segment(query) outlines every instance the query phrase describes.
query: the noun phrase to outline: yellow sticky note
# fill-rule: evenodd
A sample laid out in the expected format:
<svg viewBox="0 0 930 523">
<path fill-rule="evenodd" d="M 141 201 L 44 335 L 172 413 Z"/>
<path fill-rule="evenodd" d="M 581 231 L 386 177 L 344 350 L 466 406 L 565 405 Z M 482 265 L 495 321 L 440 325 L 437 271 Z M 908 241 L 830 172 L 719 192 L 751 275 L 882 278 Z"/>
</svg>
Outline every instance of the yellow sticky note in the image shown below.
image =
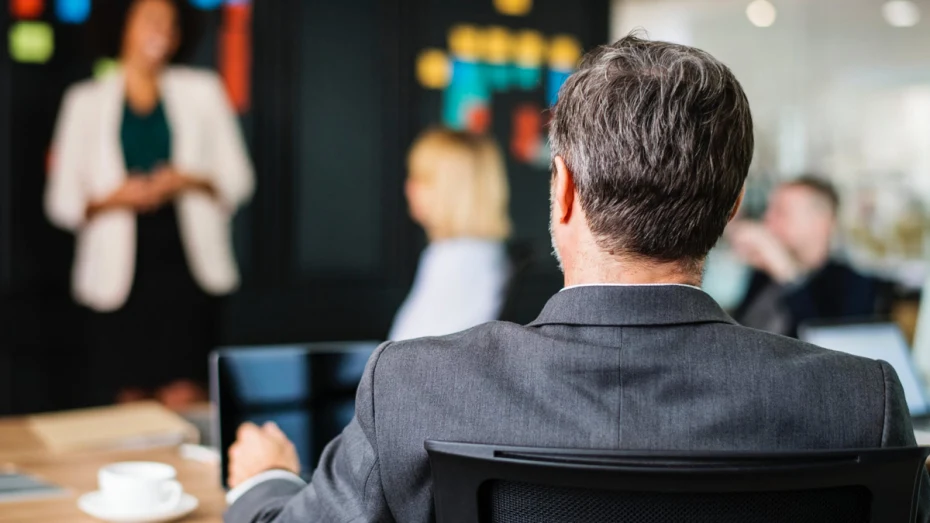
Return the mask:
<svg viewBox="0 0 930 523">
<path fill-rule="evenodd" d="M 13 24 L 9 30 L 9 48 L 12 59 L 17 62 L 42 64 L 47 62 L 52 56 L 54 52 L 54 33 L 51 26 L 43 22 L 29 21 L 22 21 Z"/>
<path fill-rule="evenodd" d="M 448 35 L 449 47 L 451 54 L 460 59 L 473 60 L 478 60 L 484 39 L 482 30 L 476 26 L 465 24 L 460 24 L 452 27 L 449 31 Z"/>
<path fill-rule="evenodd" d="M 505 15 L 514 16 L 525 16 L 533 9 L 533 0 L 494 0 L 494 5 L 498 12 Z"/>
<path fill-rule="evenodd" d="M 487 29 L 485 33 L 485 41 L 483 46 L 484 58 L 487 62 L 494 64 L 502 64 L 510 62 L 514 50 L 513 39 L 510 32 L 507 28 L 499 26 L 492 26 Z"/>
<path fill-rule="evenodd" d="M 533 30 L 524 30 L 517 33 L 514 43 L 514 55 L 515 61 L 518 65 L 526 67 L 537 67 L 541 65 L 547 49 L 546 41 L 540 32 Z"/>
<path fill-rule="evenodd" d="M 416 71 L 417 77 L 420 83 L 424 88 L 431 89 L 442 89 L 448 86 L 451 75 L 451 66 L 450 61 L 446 54 L 440 50 L 436 49 L 426 49 L 417 57 Z"/>
<path fill-rule="evenodd" d="M 570 35 L 557 35 L 551 39 L 549 46 L 549 64 L 553 69 L 562 70 L 572 70 L 577 66 L 583 54 L 582 47 L 578 39 Z"/>
</svg>

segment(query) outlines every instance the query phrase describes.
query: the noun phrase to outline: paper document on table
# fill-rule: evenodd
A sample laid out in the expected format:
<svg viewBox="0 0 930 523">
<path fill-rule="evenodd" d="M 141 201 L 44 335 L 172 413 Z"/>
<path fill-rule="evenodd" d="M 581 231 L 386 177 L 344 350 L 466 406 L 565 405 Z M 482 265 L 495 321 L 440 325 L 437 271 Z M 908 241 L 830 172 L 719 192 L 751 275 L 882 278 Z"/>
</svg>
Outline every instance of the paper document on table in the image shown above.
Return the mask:
<svg viewBox="0 0 930 523">
<path fill-rule="evenodd" d="M 176 414 L 154 402 L 123 405 L 31 416 L 29 420 L 32 430 L 51 451 L 62 452 L 77 450 L 143 448 L 174 445 L 182 443 L 197 443 L 200 438 L 195 427 Z"/>
<path fill-rule="evenodd" d="M 48 483 L 38 478 L 13 471 L 8 471 L 0 470 L 0 503 L 29 500 L 50 497 L 66 495 L 67 491 L 59 486 Z"/>
</svg>

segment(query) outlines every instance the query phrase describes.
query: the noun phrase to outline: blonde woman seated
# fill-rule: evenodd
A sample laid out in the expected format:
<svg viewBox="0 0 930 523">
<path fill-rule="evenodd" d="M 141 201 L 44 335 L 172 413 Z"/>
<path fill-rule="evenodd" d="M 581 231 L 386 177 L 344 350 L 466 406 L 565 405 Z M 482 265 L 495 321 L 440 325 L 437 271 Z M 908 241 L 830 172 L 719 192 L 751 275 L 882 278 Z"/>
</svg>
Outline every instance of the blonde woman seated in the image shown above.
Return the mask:
<svg viewBox="0 0 930 523">
<path fill-rule="evenodd" d="M 398 340 L 454 333 L 498 318 L 510 275 L 510 266 L 505 243 L 511 228 L 508 212 L 509 192 L 503 157 L 497 144 L 490 138 L 442 129 L 435 129 L 426 132 L 417 139 L 409 154 L 406 192 L 411 218 L 425 229 L 429 244 L 422 254 L 412 288 L 394 320 L 389 339 Z"/>
</svg>

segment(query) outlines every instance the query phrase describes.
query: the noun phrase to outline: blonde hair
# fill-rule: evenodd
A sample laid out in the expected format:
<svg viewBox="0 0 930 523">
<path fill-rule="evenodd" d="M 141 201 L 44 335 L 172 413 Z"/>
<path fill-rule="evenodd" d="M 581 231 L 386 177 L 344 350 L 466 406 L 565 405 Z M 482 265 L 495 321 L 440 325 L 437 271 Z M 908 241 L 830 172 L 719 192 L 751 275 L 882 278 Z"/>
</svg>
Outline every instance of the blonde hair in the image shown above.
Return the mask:
<svg viewBox="0 0 930 523">
<path fill-rule="evenodd" d="M 431 236 L 437 238 L 470 237 L 503 240 L 511 234 L 511 222 L 508 214 L 509 191 L 504 160 L 497 143 L 491 138 L 440 128 L 426 131 L 417 138 L 408 156 L 409 179 L 429 187 L 431 197 L 427 204 L 427 216 L 423 225 Z"/>
</svg>

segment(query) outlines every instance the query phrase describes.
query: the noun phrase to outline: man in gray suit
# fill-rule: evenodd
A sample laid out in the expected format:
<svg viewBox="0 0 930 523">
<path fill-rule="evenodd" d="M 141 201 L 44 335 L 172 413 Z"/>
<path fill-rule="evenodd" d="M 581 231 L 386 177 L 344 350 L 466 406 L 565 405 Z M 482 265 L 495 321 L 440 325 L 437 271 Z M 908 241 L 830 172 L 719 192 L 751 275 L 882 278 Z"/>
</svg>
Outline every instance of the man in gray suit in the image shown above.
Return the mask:
<svg viewBox="0 0 930 523">
<path fill-rule="evenodd" d="M 497 322 L 449 336 L 383 344 L 370 359 L 358 392 L 355 419 L 327 448 L 308 486 L 293 473 L 299 468 L 292 446 L 276 427 L 245 425 L 231 451 L 229 522 L 427 522 L 433 519 L 430 470 L 423 444 L 428 439 L 515 445 L 596 449 L 758 451 L 909 446 L 916 445 L 901 386 L 889 364 L 845 355 L 736 325 L 700 288 L 703 261 L 739 205 L 753 150 L 752 120 L 745 93 L 729 69 L 710 55 L 689 47 L 628 37 L 592 52 L 562 89 L 552 120 L 551 228 L 554 246 L 563 268 L 566 288 L 550 299 L 537 320 L 526 326 Z"/>
</svg>

